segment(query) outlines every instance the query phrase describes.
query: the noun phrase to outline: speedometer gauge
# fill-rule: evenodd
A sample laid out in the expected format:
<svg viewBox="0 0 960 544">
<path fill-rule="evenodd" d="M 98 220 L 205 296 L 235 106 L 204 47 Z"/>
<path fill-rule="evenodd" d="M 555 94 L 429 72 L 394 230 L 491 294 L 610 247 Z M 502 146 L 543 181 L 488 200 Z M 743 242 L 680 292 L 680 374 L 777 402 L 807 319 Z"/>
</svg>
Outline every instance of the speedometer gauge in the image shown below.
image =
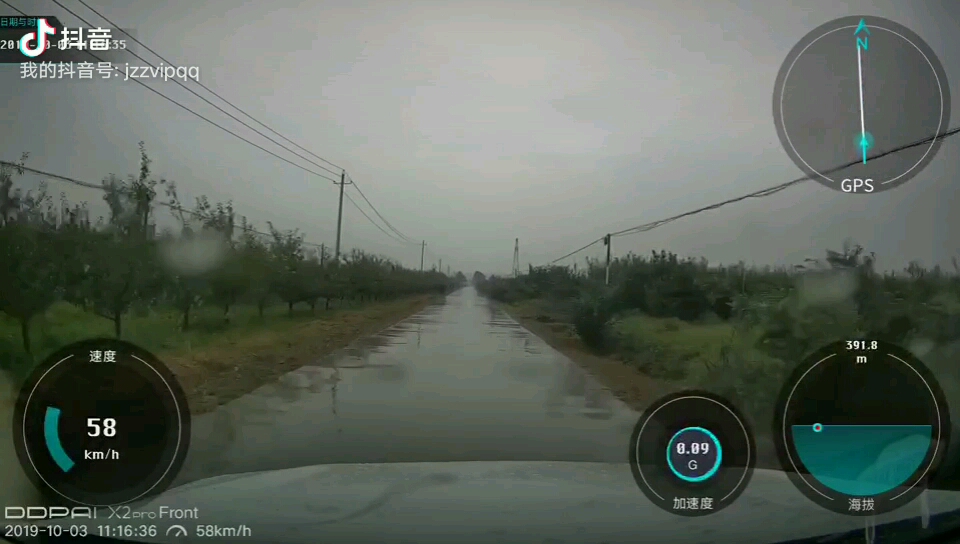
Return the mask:
<svg viewBox="0 0 960 544">
<path fill-rule="evenodd" d="M 171 484 L 185 460 L 190 438 L 190 416 L 185 395 L 172 372 L 152 354 L 132 344 L 114 339 L 92 339 L 66 346 L 50 356 L 36 368 L 26 382 L 17 401 L 14 422 L 17 453 L 26 472 L 54 503 L 93 506 L 117 505 L 158 494 Z"/>
</svg>

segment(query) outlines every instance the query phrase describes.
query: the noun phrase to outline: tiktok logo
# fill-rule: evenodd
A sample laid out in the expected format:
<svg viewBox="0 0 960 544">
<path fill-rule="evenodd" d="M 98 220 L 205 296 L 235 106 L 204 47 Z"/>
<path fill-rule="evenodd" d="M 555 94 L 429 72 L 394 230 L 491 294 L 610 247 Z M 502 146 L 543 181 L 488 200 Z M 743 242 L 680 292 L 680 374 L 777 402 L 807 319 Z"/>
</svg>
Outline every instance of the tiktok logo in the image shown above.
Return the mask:
<svg viewBox="0 0 960 544">
<path fill-rule="evenodd" d="M 25 56 L 33 58 L 37 57 L 47 49 L 49 48 L 49 42 L 46 35 L 54 35 L 56 32 L 56 28 L 49 25 L 45 18 L 37 18 L 37 32 L 32 32 L 23 36 L 19 42 L 19 49 Z M 32 48 L 28 47 L 28 43 L 33 40 L 37 41 L 36 47 Z"/>
</svg>

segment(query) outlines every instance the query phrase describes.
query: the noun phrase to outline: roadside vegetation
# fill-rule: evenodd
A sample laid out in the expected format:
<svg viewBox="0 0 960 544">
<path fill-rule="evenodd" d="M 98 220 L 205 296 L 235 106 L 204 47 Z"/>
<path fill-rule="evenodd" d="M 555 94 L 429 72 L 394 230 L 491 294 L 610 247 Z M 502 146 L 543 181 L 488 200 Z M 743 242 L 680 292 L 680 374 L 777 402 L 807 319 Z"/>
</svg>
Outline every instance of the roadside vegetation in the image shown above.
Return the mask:
<svg viewBox="0 0 960 544">
<path fill-rule="evenodd" d="M 642 376 L 714 391 L 738 403 L 750 415 L 759 434 L 769 430 L 776 396 L 790 369 L 809 353 L 831 341 L 869 337 L 902 344 L 922 358 L 935 373 L 954 407 L 960 404 L 960 265 L 955 259 L 951 270 L 929 269 L 911 262 L 899 274 L 875 269 L 875 256 L 852 242 L 841 248 L 792 268 L 752 268 L 741 264 L 712 266 L 704 259 L 685 259 L 666 251 L 620 257 L 611 261 L 609 286 L 605 284 L 605 265 L 592 259 L 578 270 L 559 266 L 535 268 L 516 278 L 473 276 L 473 282 L 481 293 L 504 304 L 507 311 L 535 325 L 547 324 L 551 335 L 572 338 L 591 352 L 621 361 Z M 616 392 L 624 383 L 607 383 Z"/>
<path fill-rule="evenodd" d="M 163 356 L 223 345 L 238 348 L 258 334 L 288 345 L 312 323 L 324 321 L 351 327 L 349 334 L 366 332 L 364 317 L 379 322 L 414 310 L 410 303 L 449 292 L 467 281 L 462 274 L 452 278 L 438 271 L 416 271 L 356 249 L 335 260 L 328 249 L 309 248 L 301 233 L 266 225 L 265 237 L 235 212 L 230 202 L 218 203 L 201 196 L 192 206 L 179 201 L 175 183 L 153 177 L 150 160 L 141 142 L 140 172 L 124 179 L 110 175 L 101 184 L 109 214 L 91 221 L 85 203 L 73 204 L 49 194 L 45 185 L 32 193 L 16 186 L 23 171 L 13 167 L 0 169 L 0 365 L 16 382 L 47 354 L 71 342 L 97 336 L 115 336 L 130 340 Z M 164 208 L 172 211 L 176 227 L 157 231 L 156 214 Z"/>
</svg>

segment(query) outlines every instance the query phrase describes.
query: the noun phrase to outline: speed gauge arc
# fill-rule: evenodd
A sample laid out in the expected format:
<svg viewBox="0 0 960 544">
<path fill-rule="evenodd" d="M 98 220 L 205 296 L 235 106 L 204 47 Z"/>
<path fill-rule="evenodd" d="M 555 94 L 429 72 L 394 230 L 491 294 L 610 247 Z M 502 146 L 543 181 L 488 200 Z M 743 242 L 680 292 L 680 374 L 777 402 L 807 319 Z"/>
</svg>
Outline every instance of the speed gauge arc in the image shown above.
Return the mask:
<svg viewBox="0 0 960 544">
<path fill-rule="evenodd" d="M 14 418 L 14 438 L 17 455 L 26 473 L 52 504 L 95 506 L 114 506 L 153 496 L 172 484 L 184 462 L 190 439 L 191 420 L 186 397 L 173 372 L 157 358 L 142 348 L 117 339 L 95 338 L 68 345 L 50 355 L 35 368 L 24 384 L 16 403 Z"/>
<path fill-rule="evenodd" d="M 916 33 L 892 20 L 869 16 L 851 16 L 830 21 L 807 34 L 789 53 L 778 74 L 773 97 L 773 116 L 780 141 L 792 161 L 813 180 L 838 191 L 861 194 L 880 192 L 902 185 L 922 171 L 936 156 L 950 121 L 951 101 L 947 76 L 933 49 Z"/>
</svg>

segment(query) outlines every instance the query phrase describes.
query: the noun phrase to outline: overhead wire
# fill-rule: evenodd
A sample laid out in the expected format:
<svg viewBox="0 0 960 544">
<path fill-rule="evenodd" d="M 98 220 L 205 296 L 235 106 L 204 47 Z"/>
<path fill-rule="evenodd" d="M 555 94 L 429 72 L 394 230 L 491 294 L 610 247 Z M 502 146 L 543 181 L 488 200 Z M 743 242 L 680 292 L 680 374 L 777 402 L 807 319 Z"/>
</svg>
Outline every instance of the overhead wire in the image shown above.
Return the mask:
<svg viewBox="0 0 960 544">
<path fill-rule="evenodd" d="M 104 185 L 98 184 L 29 167 L 10 161 L 0 160 L 0 166 L 5 166 L 53 179 L 66 182 L 83 187 L 106 191 L 107 189 Z M 198 219 L 206 219 L 205 215 L 195 210 L 191 210 L 175 204 L 167 202 L 156 202 L 155 204 L 162 206 L 174 211 L 187 214 Z M 239 225 L 234 227 L 235 229 L 267 237 L 272 237 L 271 233 L 264 232 L 250 227 L 245 227 Z M 318 244 L 302 241 L 304 245 L 320 248 L 325 247 L 325 244 Z"/>
<path fill-rule="evenodd" d="M 341 171 L 335 171 L 293 150 L 237 117 L 198 93 L 177 79 L 171 79 L 174 83 L 224 114 L 265 138 L 279 147 L 312 165 L 335 175 L 340 175 Z M 59 0 L 49 0 L 91 28 L 95 27 L 92 23 L 62 4 Z M 134 42 L 143 46 L 143 44 L 118 27 L 107 18 L 87 6 L 92 11 L 113 26 L 131 38 Z M 126 52 L 153 68 L 157 68 L 153 64 L 131 50 L 126 50 Z M 337 181 L 325 176 L 321 176 L 325 179 L 332 181 Z M 164 62 L 168 62 L 158 55 Z"/>
<path fill-rule="evenodd" d="M 763 198 L 779 192 L 795 185 L 812 180 L 814 176 L 806 175 L 805 176 L 774 186 L 687 212 L 663 219 L 647 223 L 609 234 L 615 237 L 652 230 L 666 224 L 682 218 L 719 208 L 733 203 L 752 198 Z M 870 160 L 875 160 L 902 151 L 933 142 L 937 138 L 943 139 L 960 133 L 960 126 L 949 130 L 937 135 L 931 136 L 908 144 L 902 145 L 868 158 Z M 861 163 L 860 159 L 835 167 L 821 173 L 823 175 L 831 174 Z"/>
<path fill-rule="evenodd" d="M 812 180 L 814 176 L 806 175 L 790 181 L 692 210 L 669 217 L 610 233 L 610 237 L 617 237 L 649 231 L 664 225 L 686 217 L 717 209 L 734 203 L 753 198 L 762 198 L 767 197 L 799 184 Z M 920 140 L 878 153 L 868 159 L 873 160 L 932 142 L 937 139 L 945 139 L 960 133 L 960 127 L 955 127 L 942 133 L 933 135 Z M 593 241 L 548 263 L 551 265 L 577 254 L 605 240 L 606 235 Z M 861 163 L 860 159 L 830 169 L 820 173 L 823 175 L 835 173 Z"/>
<path fill-rule="evenodd" d="M 256 123 L 287 142 L 319 160 L 328 164 L 334 168 L 343 171 L 343 168 L 305 148 L 249 114 L 222 96 L 199 81 L 196 81 L 197 84 L 211 94 L 232 107 Z M 162 61 L 170 65 L 176 65 L 171 62 L 142 42 L 138 40 L 83 0 L 76 0 L 82 5 L 105 21 L 113 27 L 121 32 L 133 41 L 158 58 Z"/>
<path fill-rule="evenodd" d="M 813 178 L 808 175 L 788 182 L 663 219 L 611 233 L 611 238 L 648 231 L 679 219 L 712 210 L 747 199 L 766 197 L 803 182 L 809 181 Z M 139 80 L 134 80 L 139 84 L 192 114 L 243 141 L 273 156 L 307 172 L 328 180 L 336 184 L 338 181 L 303 167 L 249 140 L 222 126 L 150 87 Z M 347 195 L 351 203 L 374 225 L 392 239 L 406 243 L 416 243 L 388 222 L 370 201 L 358 186 L 354 185 L 356 190 L 381 220 L 399 239 L 386 232 Z M 218 106 L 174 79 L 174 82 L 225 114 L 266 138 L 283 149 L 312 164 L 331 173 L 336 173 L 288 148 Z M 331 162 L 301 146 L 250 115 L 200 82 L 196 82 L 203 88 L 247 117 L 291 144 L 333 167 L 343 169 Z M 78 2 L 163 61 L 172 64 L 158 53 L 129 34 L 83 0 Z M 943 133 L 875 155 L 874 159 L 927 143 L 938 137 L 945 138 L 960 132 L 959 127 Z M 553 264 L 583 251 L 605 239 L 601 237 L 551 262 Z M 56 0 L 50 0 L 91 27 L 92 24 Z M 822 173 L 826 175 L 860 163 L 853 161 Z M 22 15 L 27 15 L 5 0 L 0 0 L 4 4 Z M 88 54 L 99 62 L 104 62 L 98 57 L 87 50 Z M 145 62 L 150 63 L 135 53 L 129 51 L 133 56 Z M 114 70 L 119 72 L 119 68 L 111 64 Z"/>
<path fill-rule="evenodd" d="M 583 251 L 604 240 L 604 236 L 591 242 L 552 261 L 548 264 L 554 264 L 567 258 Z"/>
<path fill-rule="evenodd" d="M 360 195 L 364 200 L 387 227 L 400 238 L 402 242 L 414 244 L 419 243 L 413 240 L 394 227 L 377 209 L 362 191 L 351 176 L 352 186 Z M 350 176 L 348 172 L 347 176 Z"/>
<path fill-rule="evenodd" d="M 289 164 L 307 172 L 332 182 L 336 186 L 340 181 L 297 164 L 273 152 L 217 123 L 157 90 L 147 85 L 137 78 L 133 80 L 148 90 L 190 113 L 204 121 L 241 140 Z M 173 80 L 179 85 L 225 114 L 264 137 L 289 152 L 315 165 L 325 169 L 329 172 L 335 173 L 316 163 L 307 159 L 265 135 L 255 129 L 211 102 L 197 93 L 181 84 L 179 81 Z M 364 216 L 367 220 L 393 240 L 403 243 L 410 243 L 405 240 L 399 240 L 386 231 L 381 227 L 352 200 L 348 195 L 346 195 L 351 202 Z M 92 24 L 68 8 L 64 6 L 57 0 L 51 0 L 51 1 L 87 25 L 92 27 Z M 253 117 L 243 111 L 208 88 L 203 86 L 207 90 L 245 115 L 256 121 Z M 20 14 L 26 16 L 26 13 L 20 10 L 11 4 L 6 0 L 0 0 L 0 2 Z M 339 169 L 340 167 L 329 161 L 307 150 L 304 150 L 308 153 L 315 156 L 319 159 Z M 147 46 L 131 37 L 133 40 L 166 62 L 166 60 Z M 88 50 L 83 51 L 97 61 L 103 63 L 102 59 Z M 106 21 L 110 24 L 116 27 L 115 23 L 104 17 L 95 10 L 84 4 L 87 8 L 101 16 Z M 84 185 L 83 181 L 79 185 L 93 188 L 102 189 L 100 185 L 92 184 Z M 386 222 L 368 199 L 364 198 L 377 214 Z M 135 57 L 149 64 L 150 63 L 135 53 L 131 52 Z M 119 68 L 110 63 L 114 71 L 118 73 L 122 73 Z M 63 176 L 50 176 L 59 179 L 63 179 Z M 269 130 L 274 131 L 262 123 L 259 123 Z M 5 161 L 0 161 L 0 163 L 13 165 Z M 129 37 L 129 34 L 118 28 L 122 32 Z M 291 141 L 291 144 L 300 147 L 299 145 Z M 278 133 L 279 137 L 289 140 Z M 316 244 L 308 244 L 313 245 L 320 247 Z M 345 174 L 345 171 L 339 173 Z"/>
<path fill-rule="evenodd" d="M 402 243 L 402 244 L 407 242 L 398 238 L 386 230 L 374 221 L 356 202 L 349 194 L 345 193 L 344 195 L 347 200 L 372 224 L 379 230 L 388 237 L 395 241 Z"/>
<path fill-rule="evenodd" d="M 70 183 L 82 187 L 105 191 L 107 187 L 103 185 L 41 170 L 25 166 L 15 162 L 0 160 L 0 166 L 5 166 L 53 179 Z M 177 212 L 184 213 L 198 219 L 206 219 L 205 215 L 195 210 L 191 210 L 175 204 L 166 202 L 156 202 L 156 204 Z M 384 230 L 364 212 L 350 196 L 345 194 L 346 198 L 369 221 L 386 235 L 392 237 L 390 233 Z M 253 228 L 236 225 L 234 229 L 266 237 L 272 237 L 271 233 L 264 232 Z M 319 248 L 330 248 L 325 244 L 319 244 L 303 241 L 303 245 Z"/>
<path fill-rule="evenodd" d="M 339 182 L 339 181 L 299 165 L 277 154 L 254 142 L 221 125 L 177 101 L 167 96 L 146 84 L 141 79 L 133 79 L 133 81 L 159 96 L 208 123 L 233 136 L 295 167 L 317 176 L 327 179 L 334 182 Z M 0 0 L 0 2 L 21 14 L 27 16 L 24 12 L 16 8 L 6 0 Z M 100 63 L 104 62 L 101 58 L 88 50 L 83 51 Z M 122 73 L 119 68 L 110 63 L 114 71 L 118 73 Z"/>
<path fill-rule="evenodd" d="M 177 80 L 173 80 L 176 84 L 228 116 L 244 125 L 283 149 L 315 166 L 334 174 L 342 174 L 346 171 L 341 167 L 303 147 L 255 118 L 199 81 L 195 81 L 199 86 L 259 125 L 298 148 L 341 171 L 336 172 L 317 163 L 292 150 L 231 114 Z M 139 45 L 167 64 L 174 65 L 170 61 L 142 42 L 121 28 L 116 23 L 82 0 L 76 0 L 82 5 Z M 400 242 L 415 243 L 390 223 L 363 193 L 354 181 L 354 187 L 374 212 L 391 231 L 401 238 Z M 58 0 L 50 0 L 57 5 L 89 26 L 93 25 L 65 6 Z M 375 226 L 390 237 L 395 238 L 387 233 L 367 214 L 362 211 L 356 202 L 350 201 Z M 128 51 L 131 55 L 152 66 L 148 61 L 132 51 Z"/>
</svg>

